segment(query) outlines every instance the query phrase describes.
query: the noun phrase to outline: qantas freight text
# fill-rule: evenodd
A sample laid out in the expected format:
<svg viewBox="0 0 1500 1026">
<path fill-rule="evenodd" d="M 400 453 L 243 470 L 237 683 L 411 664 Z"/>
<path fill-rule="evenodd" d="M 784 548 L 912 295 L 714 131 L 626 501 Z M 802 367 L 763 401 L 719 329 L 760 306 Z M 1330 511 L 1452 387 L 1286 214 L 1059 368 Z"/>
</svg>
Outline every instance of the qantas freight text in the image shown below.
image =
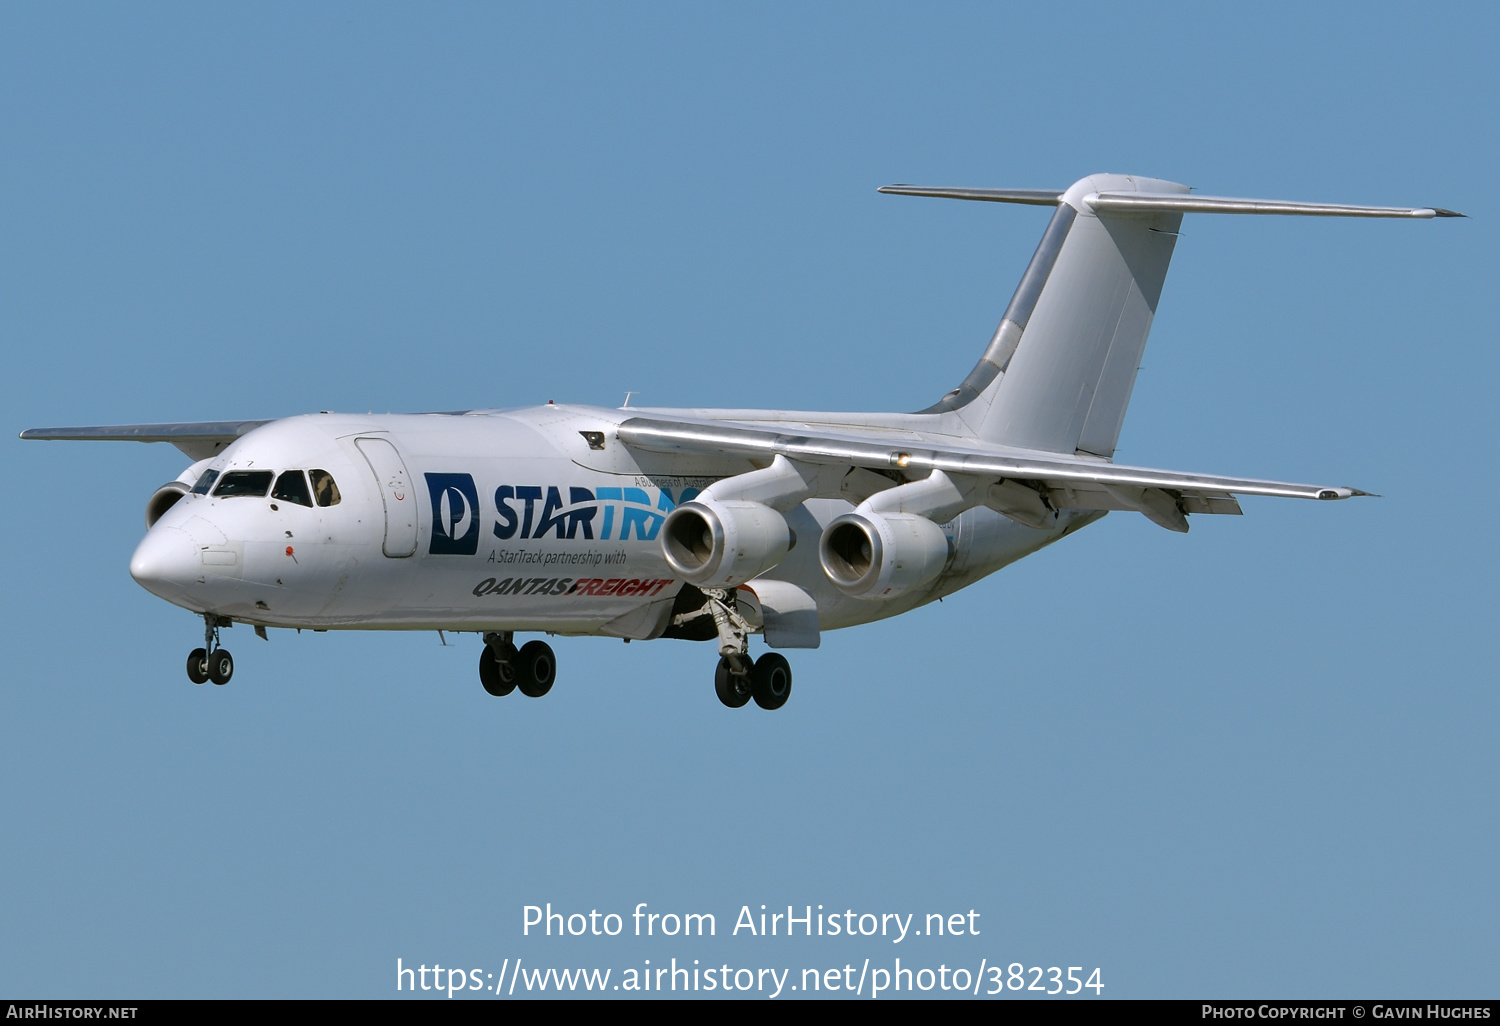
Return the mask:
<svg viewBox="0 0 1500 1026">
<path fill-rule="evenodd" d="M 605 597 L 654 596 L 662 592 L 674 579 L 633 579 L 614 578 L 608 579 L 586 578 L 581 579 L 563 578 L 517 578 L 500 579 L 486 578 L 474 587 L 473 594 L 481 597 L 487 595 L 532 595 L 547 596 L 572 595 Z"/>
</svg>

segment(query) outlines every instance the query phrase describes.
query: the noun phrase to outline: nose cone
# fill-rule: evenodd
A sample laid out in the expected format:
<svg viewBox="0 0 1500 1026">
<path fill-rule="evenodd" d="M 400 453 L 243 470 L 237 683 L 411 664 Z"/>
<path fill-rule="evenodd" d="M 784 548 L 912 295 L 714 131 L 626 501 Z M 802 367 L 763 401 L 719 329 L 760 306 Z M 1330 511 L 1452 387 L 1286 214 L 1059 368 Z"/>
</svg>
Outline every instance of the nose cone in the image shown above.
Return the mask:
<svg viewBox="0 0 1500 1026">
<path fill-rule="evenodd" d="M 149 531 L 136 550 L 130 564 L 130 574 L 145 589 L 166 600 L 181 604 L 186 595 L 187 588 L 201 577 L 202 570 L 198 547 L 185 531 L 172 527 L 156 526 Z"/>
</svg>

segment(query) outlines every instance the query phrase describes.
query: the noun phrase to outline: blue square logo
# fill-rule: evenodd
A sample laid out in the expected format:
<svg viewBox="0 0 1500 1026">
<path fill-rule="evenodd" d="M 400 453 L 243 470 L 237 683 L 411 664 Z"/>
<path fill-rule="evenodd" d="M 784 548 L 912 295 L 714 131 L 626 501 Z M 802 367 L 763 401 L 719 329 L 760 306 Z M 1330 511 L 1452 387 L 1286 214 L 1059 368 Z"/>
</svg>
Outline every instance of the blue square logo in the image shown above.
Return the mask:
<svg viewBox="0 0 1500 1026">
<path fill-rule="evenodd" d="M 476 554 L 480 528 L 480 512 L 476 487 L 470 474 L 425 473 L 425 477 L 429 490 L 432 507 L 432 527 L 429 552 L 433 554 L 449 554 L 472 555 Z"/>
</svg>

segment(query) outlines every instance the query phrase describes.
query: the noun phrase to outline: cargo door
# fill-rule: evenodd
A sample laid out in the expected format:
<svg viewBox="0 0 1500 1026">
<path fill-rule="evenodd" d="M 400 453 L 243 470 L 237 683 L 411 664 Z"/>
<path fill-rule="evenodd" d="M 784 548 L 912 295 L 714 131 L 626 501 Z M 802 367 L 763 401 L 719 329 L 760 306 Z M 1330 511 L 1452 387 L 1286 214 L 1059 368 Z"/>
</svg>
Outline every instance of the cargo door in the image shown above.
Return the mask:
<svg viewBox="0 0 1500 1026">
<path fill-rule="evenodd" d="M 405 465 L 393 444 L 382 438 L 363 437 L 355 439 L 355 444 L 369 464 L 374 474 L 384 507 L 385 527 L 383 550 L 385 556 L 395 558 L 409 557 L 415 553 L 417 542 L 417 503 Z"/>
</svg>

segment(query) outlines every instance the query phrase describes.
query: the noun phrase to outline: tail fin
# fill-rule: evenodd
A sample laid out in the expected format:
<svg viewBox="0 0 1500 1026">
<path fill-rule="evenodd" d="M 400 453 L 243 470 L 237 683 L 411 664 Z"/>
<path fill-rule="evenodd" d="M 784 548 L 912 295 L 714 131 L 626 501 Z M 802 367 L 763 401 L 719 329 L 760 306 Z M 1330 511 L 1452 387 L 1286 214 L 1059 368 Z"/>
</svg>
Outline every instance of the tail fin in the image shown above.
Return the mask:
<svg viewBox="0 0 1500 1026">
<path fill-rule="evenodd" d="M 1185 185 L 1144 177 L 1099 174 L 1081 180 L 1065 191 L 954 189 L 888 185 L 881 192 L 1058 206 L 987 349 L 965 382 L 923 413 L 953 412 L 978 438 L 1025 448 L 1112 457 L 1184 212 L 1306 214 L 1328 216 L 1416 217 L 1463 216 L 1443 209 L 1366 207 L 1193 196 Z"/>
</svg>

